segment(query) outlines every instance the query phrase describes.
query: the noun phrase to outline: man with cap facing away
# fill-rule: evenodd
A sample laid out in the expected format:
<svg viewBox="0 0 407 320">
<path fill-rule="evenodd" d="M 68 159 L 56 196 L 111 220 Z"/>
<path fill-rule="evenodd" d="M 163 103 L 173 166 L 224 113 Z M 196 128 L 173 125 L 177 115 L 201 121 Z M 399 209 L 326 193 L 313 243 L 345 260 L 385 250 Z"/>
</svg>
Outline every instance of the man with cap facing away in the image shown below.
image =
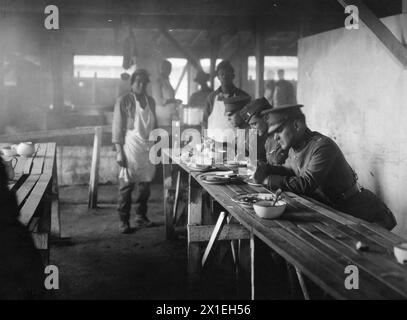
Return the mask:
<svg viewBox="0 0 407 320">
<path fill-rule="evenodd" d="M 302 105 L 286 105 L 275 109 L 263 111 L 268 127 L 268 133 L 274 136 L 275 140 L 280 144 L 283 150 L 289 150 L 289 155 L 284 165 L 276 166 L 259 165 L 254 176 L 255 181 L 266 183 L 272 189 L 280 188 L 284 191 L 289 191 L 297 194 L 311 197 L 329 205 L 338 210 L 371 223 L 375 223 L 389 230 L 393 229 L 396 225 L 396 221 L 392 213 L 382 201 L 369 190 L 359 187 L 356 174 L 349 165 L 340 149 L 333 140 L 317 132 L 312 132 L 306 125 L 305 116 L 301 110 Z"/>
<path fill-rule="evenodd" d="M 282 150 L 280 145 L 275 141 L 273 136 L 268 136 L 268 126 L 264 118 L 261 113 L 266 110 L 272 110 L 273 108 L 270 104 L 265 97 L 254 100 L 242 109 L 241 114 L 245 119 L 246 123 L 249 125 L 250 129 L 257 130 L 257 157 L 258 161 L 266 162 L 270 165 L 279 165 L 284 163 L 288 155 L 288 151 Z"/>
<path fill-rule="evenodd" d="M 212 89 L 208 86 L 207 82 L 209 81 L 210 77 L 210 75 L 201 70 L 199 70 L 194 80 L 200 87 L 198 91 L 194 92 L 190 97 L 188 103 L 189 106 L 205 108 L 206 100 L 208 96 L 212 91 Z"/>
<path fill-rule="evenodd" d="M 155 102 L 153 98 L 148 95 L 146 91 L 148 82 L 150 82 L 148 72 L 143 69 L 137 69 L 131 77 L 131 92 L 123 96 L 118 99 L 115 106 L 112 127 L 112 141 L 116 148 L 117 154 L 116 160 L 120 167 L 119 180 L 119 189 L 118 212 L 120 220 L 120 232 L 129 234 L 131 230 L 129 222 L 132 199 L 132 193 L 135 187 L 137 191 L 136 200 L 136 214 L 135 225 L 140 228 L 153 226 L 147 217 L 147 203 L 150 196 L 150 185 L 155 173 L 155 166 L 149 161 L 149 150 L 151 146 L 149 139 L 150 132 L 156 127 L 155 106 Z"/>
<path fill-rule="evenodd" d="M 233 129 L 233 127 L 227 118 L 225 111 L 224 98 L 240 96 L 249 96 L 247 93 L 240 89 L 236 88 L 233 82 L 235 76 L 233 67 L 230 62 L 225 60 L 219 63 L 216 69 L 217 77 L 221 83 L 220 87 L 209 95 L 206 102 L 203 119 L 203 128 L 208 129 L 208 137 L 220 142 L 226 141 L 228 136 L 226 130 L 224 135 L 218 133 L 228 129 Z"/>
</svg>

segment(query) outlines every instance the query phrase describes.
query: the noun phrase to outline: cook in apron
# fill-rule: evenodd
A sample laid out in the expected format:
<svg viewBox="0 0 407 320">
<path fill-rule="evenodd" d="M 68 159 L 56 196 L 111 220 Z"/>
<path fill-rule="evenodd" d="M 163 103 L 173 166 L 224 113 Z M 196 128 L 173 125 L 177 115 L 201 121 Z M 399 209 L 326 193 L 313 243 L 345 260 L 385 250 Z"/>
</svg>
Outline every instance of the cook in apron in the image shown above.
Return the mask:
<svg viewBox="0 0 407 320">
<path fill-rule="evenodd" d="M 134 130 L 127 130 L 125 137 L 125 142 L 123 148 L 127 163 L 127 168 L 121 168 L 119 175 L 119 178 L 123 178 L 126 182 L 151 182 L 155 174 L 155 167 L 151 162 L 149 158 L 149 152 L 152 144 L 149 140 L 149 134 L 154 128 L 155 117 L 150 108 L 147 97 L 145 97 L 147 103 L 145 109 L 141 108 L 139 103 L 133 94 L 135 105 Z"/>
<path fill-rule="evenodd" d="M 156 110 L 157 126 L 166 126 L 171 125 L 172 116 L 176 113 L 176 109 L 177 105 L 174 103 L 170 103 L 166 105 L 162 105 L 158 102 L 156 106 Z M 161 84 L 159 88 L 161 97 L 159 100 L 158 98 L 156 102 L 169 100 L 175 98 L 175 92 L 170 83 L 169 79 L 161 78 Z"/>
<path fill-rule="evenodd" d="M 212 112 L 208 118 L 208 129 L 207 133 L 208 137 L 216 141 L 223 142 L 234 141 L 235 134 L 235 130 L 228 120 L 227 116 L 225 114 L 225 106 L 223 100 L 219 100 L 219 95 L 215 96 Z"/>
</svg>

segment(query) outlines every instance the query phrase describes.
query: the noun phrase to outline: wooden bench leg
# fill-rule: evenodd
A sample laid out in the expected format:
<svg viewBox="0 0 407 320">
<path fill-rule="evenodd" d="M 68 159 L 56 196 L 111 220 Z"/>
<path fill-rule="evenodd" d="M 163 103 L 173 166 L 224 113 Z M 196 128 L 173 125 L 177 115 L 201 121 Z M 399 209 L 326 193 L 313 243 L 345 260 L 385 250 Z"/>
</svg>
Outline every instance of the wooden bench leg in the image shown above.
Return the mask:
<svg viewBox="0 0 407 320">
<path fill-rule="evenodd" d="M 210 256 L 213 252 L 213 250 L 216 246 L 216 243 L 222 230 L 222 229 L 226 222 L 227 213 L 223 212 L 221 212 L 218 219 L 210 239 L 203 256 L 202 261 L 202 268 L 204 267 L 206 262 Z"/>
<path fill-rule="evenodd" d="M 310 297 L 307 289 L 306 286 L 304 279 L 300 270 L 296 267 L 295 268 L 296 272 L 303 295 L 305 300 L 310 300 Z"/>
<path fill-rule="evenodd" d="M 175 192 L 175 197 L 173 207 L 173 216 L 172 214 L 173 225 L 177 224 L 176 223 L 177 212 L 178 206 L 179 195 L 180 189 L 181 171 L 179 170 L 177 173 L 176 187 Z"/>
<path fill-rule="evenodd" d="M 91 209 L 96 209 L 97 207 L 98 186 L 99 172 L 100 153 L 102 136 L 102 127 L 96 127 L 95 132 L 93 150 L 91 170 L 89 188 L 89 194 L 88 207 Z"/>
</svg>

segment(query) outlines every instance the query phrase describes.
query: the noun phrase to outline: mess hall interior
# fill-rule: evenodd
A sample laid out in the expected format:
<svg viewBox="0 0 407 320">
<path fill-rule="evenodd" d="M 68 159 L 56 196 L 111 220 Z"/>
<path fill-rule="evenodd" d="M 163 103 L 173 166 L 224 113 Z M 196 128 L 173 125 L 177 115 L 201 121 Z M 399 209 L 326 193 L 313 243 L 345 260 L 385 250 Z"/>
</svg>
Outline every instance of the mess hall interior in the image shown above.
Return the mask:
<svg viewBox="0 0 407 320">
<path fill-rule="evenodd" d="M 0 299 L 85 300 L 89 299 L 178 300 L 202 299 L 283 300 L 398 300 L 407 298 L 407 199 L 404 194 L 407 185 L 407 73 L 407 0 L 198 0 L 114 0 L 56 0 L 51 3 L 30 0 L 0 1 L 0 283 Z"/>
</svg>

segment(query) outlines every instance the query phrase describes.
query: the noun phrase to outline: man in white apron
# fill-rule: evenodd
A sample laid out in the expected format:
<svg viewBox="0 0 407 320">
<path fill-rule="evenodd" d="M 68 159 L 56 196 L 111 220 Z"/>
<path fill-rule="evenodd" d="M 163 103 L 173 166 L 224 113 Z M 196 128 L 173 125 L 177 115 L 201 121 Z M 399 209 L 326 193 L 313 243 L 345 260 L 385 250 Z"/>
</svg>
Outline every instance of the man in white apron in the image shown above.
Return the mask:
<svg viewBox="0 0 407 320">
<path fill-rule="evenodd" d="M 208 137 L 220 142 L 227 141 L 228 132 L 232 132 L 233 127 L 225 113 L 225 109 L 224 98 L 228 97 L 243 96 L 251 97 L 246 92 L 234 86 L 233 81 L 235 76 L 233 67 L 229 61 L 226 60 L 219 63 L 216 69 L 217 76 L 221 84 L 219 88 L 208 96 L 204 112 L 203 123 L 203 128 L 208 129 Z"/>
<path fill-rule="evenodd" d="M 172 64 L 167 60 L 163 60 L 160 66 L 160 72 L 159 76 L 156 81 L 153 82 L 152 89 L 153 96 L 157 104 L 156 107 L 156 114 L 157 126 L 167 126 L 171 125 L 172 118 L 176 113 L 177 101 L 175 98 L 175 91 L 171 85 L 169 77 L 171 73 L 172 69 Z"/>
<path fill-rule="evenodd" d="M 116 147 L 117 155 L 117 162 L 120 166 L 119 181 L 119 190 L 118 211 L 121 222 L 120 227 L 121 232 L 128 233 L 131 231 L 129 222 L 130 214 L 132 192 L 137 184 L 136 207 L 136 215 L 135 224 L 138 228 L 151 226 L 152 224 L 147 217 L 147 204 L 150 194 L 150 184 L 155 174 L 155 166 L 149 161 L 149 152 L 151 145 L 149 138 L 150 132 L 154 129 L 156 124 L 155 115 L 155 102 L 153 98 L 147 95 L 146 90 L 149 79 L 147 71 L 143 69 L 139 69 L 134 72 L 131 78 L 131 92 L 118 99 L 114 110 L 112 140 Z"/>
</svg>

